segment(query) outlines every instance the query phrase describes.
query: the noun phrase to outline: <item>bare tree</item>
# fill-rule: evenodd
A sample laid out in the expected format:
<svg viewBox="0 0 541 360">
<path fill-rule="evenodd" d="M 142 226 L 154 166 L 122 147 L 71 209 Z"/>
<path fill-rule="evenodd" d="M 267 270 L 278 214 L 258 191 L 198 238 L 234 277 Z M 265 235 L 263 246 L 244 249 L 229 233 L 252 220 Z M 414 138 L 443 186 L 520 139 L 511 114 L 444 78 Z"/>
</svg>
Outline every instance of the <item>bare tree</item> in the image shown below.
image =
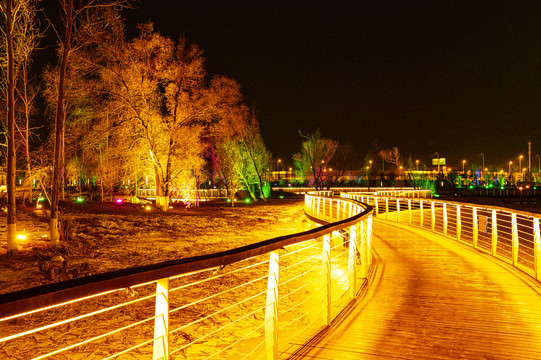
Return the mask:
<svg viewBox="0 0 541 360">
<path fill-rule="evenodd" d="M 56 106 L 55 129 L 55 145 L 52 186 L 50 222 L 51 242 L 54 246 L 59 246 L 58 211 L 58 192 L 61 172 L 63 172 L 63 157 L 61 156 L 63 152 L 63 138 L 65 119 L 65 90 L 66 76 L 69 58 L 71 53 L 91 44 L 104 31 L 106 23 L 101 14 L 108 9 L 113 7 L 117 8 L 126 4 L 125 0 L 90 0 L 79 7 L 74 9 L 73 0 L 60 0 L 61 5 L 64 18 L 63 24 L 64 36 L 60 46 L 60 63 L 58 79 L 58 92 Z"/>
<path fill-rule="evenodd" d="M 325 177 L 325 170 L 335 153 L 338 146 L 338 141 L 325 138 L 323 138 L 319 129 L 318 128 L 314 134 L 305 136 L 300 133 L 301 137 L 305 139 L 301 145 L 301 152 L 294 155 L 293 157 L 295 168 L 301 175 L 305 177 L 309 176 L 316 190 L 322 189 L 324 185 L 323 181 Z"/>
</svg>

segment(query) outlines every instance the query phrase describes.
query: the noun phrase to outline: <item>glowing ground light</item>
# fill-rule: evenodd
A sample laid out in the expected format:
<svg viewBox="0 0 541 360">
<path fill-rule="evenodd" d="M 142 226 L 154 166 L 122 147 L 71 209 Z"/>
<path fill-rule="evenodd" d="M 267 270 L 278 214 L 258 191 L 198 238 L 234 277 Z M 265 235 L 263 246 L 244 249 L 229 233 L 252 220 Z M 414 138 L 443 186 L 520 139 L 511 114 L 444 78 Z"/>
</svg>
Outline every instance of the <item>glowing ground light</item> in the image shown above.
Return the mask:
<svg viewBox="0 0 541 360">
<path fill-rule="evenodd" d="M 145 210 L 149 211 L 150 209 L 151 211 L 151 208 L 148 204 L 146 207 L 145 205 Z"/>
<path fill-rule="evenodd" d="M 116 204 L 122 204 L 123 203 L 123 199 L 119 198 L 116 198 L 115 201 Z"/>
<path fill-rule="evenodd" d="M 81 203 L 85 201 L 84 198 L 80 197 L 77 197 L 76 200 L 77 203 Z"/>
<path fill-rule="evenodd" d="M 284 196 L 282 195 L 279 196 L 280 199 L 284 199 Z"/>
<path fill-rule="evenodd" d="M 434 194 L 433 196 L 437 198 L 441 197 L 440 196 L 439 194 Z"/>
<path fill-rule="evenodd" d="M 25 240 L 27 239 L 27 235 L 25 234 L 17 234 L 16 239 L 19 240 Z"/>
<path fill-rule="evenodd" d="M 46 199 L 44 197 L 40 197 L 36 200 L 39 202 L 43 201 Z"/>
<path fill-rule="evenodd" d="M 248 199 L 245 199 L 245 203 L 250 203 L 251 202 L 250 199 L 246 198 Z"/>
<path fill-rule="evenodd" d="M 38 203 L 36 206 L 36 208 L 41 209 L 42 207 L 42 205 Z"/>
<path fill-rule="evenodd" d="M 228 197 L 227 202 L 231 202 L 231 198 L 230 200 Z"/>
</svg>

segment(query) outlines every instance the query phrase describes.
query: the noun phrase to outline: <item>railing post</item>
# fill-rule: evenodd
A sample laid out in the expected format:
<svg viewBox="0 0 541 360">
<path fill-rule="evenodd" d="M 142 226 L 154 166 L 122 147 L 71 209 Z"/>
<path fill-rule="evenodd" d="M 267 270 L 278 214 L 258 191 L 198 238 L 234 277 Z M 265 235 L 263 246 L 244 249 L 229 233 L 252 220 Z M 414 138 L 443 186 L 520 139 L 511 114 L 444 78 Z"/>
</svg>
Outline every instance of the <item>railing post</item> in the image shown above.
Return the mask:
<svg viewBox="0 0 541 360">
<path fill-rule="evenodd" d="M 330 326 L 332 320 L 331 313 L 332 308 L 331 295 L 331 256 L 330 252 L 331 246 L 331 240 L 329 235 L 324 235 L 323 238 L 322 261 L 321 276 L 322 283 L 321 290 L 322 300 L 321 302 L 323 306 L 324 325 Z"/>
<path fill-rule="evenodd" d="M 169 359 L 169 346 L 168 342 L 169 338 L 168 324 L 169 312 L 169 303 L 168 299 L 169 295 L 169 278 L 164 278 L 157 281 L 156 290 L 155 310 L 154 329 L 153 360 L 165 360 Z"/>
<path fill-rule="evenodd" d="M 513 264 L 515 267 L 518 263 L 518 251 L 519 247 L 518 232 L 517 219 L 517 215 L 516 213 L 512 213 L 512 256 Z"/>
<path fill-rule="evenodd" d="M 446 203 L 443 203 L 443 232 L 444 236 L 447 236 L 448 226 L 448 219 L 447 208 Z"/>
<path fill-rule="evenodd" d="M 420 201 L 420 227 L 422 230 L 423 226 L 423 221 L 424 217 L 423 210 L 423 201 Z"/>
<path fill-rule="evenodd" d="M 534 265 L 536 277 L 536 279 L 541 281 L 541 238 L 540 231 L 539 218 L 535 218 L 533 219 L 534 241 Z"/>
<path fill-rule="evenodd" d="M 460 241 L 461 237 L 461 211 L 461 207 L 460 205 L 456 205 L 456 222 L 457 220 L 456 231 L 457 241 Z"/>
<path fill-rule="evenodd" d="M 412 224 L 412 214 L 411 203 L 411 199 L 408 199 L 408 206 L 409 222 L 410 227 Z"/>
<path fill-rule="evenodd" d="M 478 208 L 474 207 L 472 209 L 472 214 L 473 228 L 472 232 L 473 242 L 473 247 L 477 249 L 478 239 L 478 224 L 477 209 Z"/>
<path fill-rule="evenodd" d="M 351 298 L 354 299 L 357 292 L 357 286 L 356 282 L 357 274 L 356 268 L 357 238 L 357 229 L 355 225 L 352 225 L 350 228 L 349 246 L 348 261 L 348 274 L 349 290 Z"/>
<path fill-rule="evenodd" d="M 270 254 L 268 280 L 265 315 L 265 334 L 266 356 L 267 360 L 278 360 L 278 302 L 279 297 L 278 293 L 279 277 L 279 251 L 271 251 Z"/>
<path fill-rule="evenodd" d="M 400 222 L 400 199 L 398 198 L 396 199 L 397 211 L 397 222 Z"/>
<path fill-rule="evenodd" d="M 435 203 L 433 200 L 431 203 L 431 226 L 432 232 L 435 232 Z"/>
<path fill-rule="evenodd" d="M 373 227 L 372 229 L 373 223 L 373 219 L 370 215 L 366 221 L 366 249 L 367 269 L 368 270 L 372 263 L 372 250 L 371 252 L 372 246 L 372 233 Z"/>
<path fill-rule="evenodd" d="M 491 240 L 491 250 L 492 256 L 496 256 L 497 250 L 498 235 L 497 230 L 497 214 L 496 210 L 492 210 L 492 219 Z"/>
<path fill-rule="evenodd" d="M 386 196 L 385 201 L 385 219 L 388 220 L 389 210 L 389 206 L 388 199 Z"/>
<path fill-rule="evenodd" d="M 366 221 L 362 220 L 360 223 L 360 237 L 359 241 L 360 245 L 360 258 L 361 264 L 360 275 L 362 278 L 366 278 L 368 273 L 367 256 L 367 238 L 366 225 Z"/>
</svg>

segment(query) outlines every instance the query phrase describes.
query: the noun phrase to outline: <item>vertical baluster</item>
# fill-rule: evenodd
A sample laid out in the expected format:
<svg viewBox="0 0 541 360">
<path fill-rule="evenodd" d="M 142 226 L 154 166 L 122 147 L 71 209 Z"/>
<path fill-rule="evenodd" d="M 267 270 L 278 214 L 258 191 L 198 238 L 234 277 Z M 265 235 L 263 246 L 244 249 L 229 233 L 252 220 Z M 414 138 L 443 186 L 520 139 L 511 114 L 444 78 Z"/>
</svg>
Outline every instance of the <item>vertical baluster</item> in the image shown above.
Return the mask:
<svg viewBox="0 0 541 360">
<path fill-rule="evenodd" d="M 433 200 L 431 203 L 431 228 L 432 232 L 435 232 L 435 222 L 436 218 L 435 215 L 435 203 Z"/>
<path fill-rule="evenodd" d="M 516 213 L 512 213 L 512 256 L 513 264 L 515 267 L 518 263 L 518 253 L 519 247 L 518 232 L 517 219 L 517 215 Z"/>
<path fill-rule="evenodd" d="M 459 242 L 461 238 L 461 222 L 462 224 L 461 217 L 461 207 L 460 205 L 456 205 L 456 211 L 457 223 L 456 227 L 457 239 Z"/>
<path fill-rule="evenodd" d="M 372 261 L 372 237 L 373 223 L 373 219 L 371 215 L 367 218 L 366 223 L 366 246 L 367 246 L 366 250 L 367 264 L 367 268 L 371 267 Z"/>
<path fill-rule="evenodd" d="M 411 204 L 411 199 L 408 199 L 408 207 L 409 221 L 408 223 L 411 227 L 412 223 L 412 211 L 411 207 L 412 203 Z"/>
<path fill-rule="evenodd" d="M 168 329 L 169 307 L 169 278 L 165 278 L 157 281 L 156 291 L 155 306 L 154 332 L 153 355 L 153 360 L 165 359 L 169 359 L 169 347 L 168 343 L 169 333 Z"/>
<path fill-rule="evenodd" d="M 498 225 L 497 224 L 497 214 L 496 210 L 492 210 L 492 220 L 491 241 L 491 250 L 492 256 L 496 256 L 497 250 L 498 235 L 497 230 Z"/>
<path fill-rule="evenodd" d="M 357 241 L 357 229 L 355 225 L 350 227 L 349 245 L 348 262 L 348 281 L 350 297 L 354 299 L 357 292 L 357 287 L 356 280 L 357 276 L 356 265 Z"/>
<path fill-rule="evenodd" d="M 423 226 L 424 215 L 423 210 L 423 201 L 420 201 L 420 227 L 422 230 Z"/>
<path fill-rule="evenodd" d="M 472 210 L 473 232 L 472 236 L 473 238 L 473 247 L 476 248 L 477 248 L 478 242 L 478 225 L 477 208 L 473 206 Z"/>
<path fill-rule="evenodd" d="M 279 280 L 279 251 L 271 251 L 270 254 L 267 293 L 265 315 L 265 338 L 266 356 L 267 360 L 278 360 L 278 326 L 279 296 L 278 292 Z"/>
<path fill-rule="evenodd" d="M 322 299 L 321 303 L 323 307 L 324 325 L 330 326 L 332 318 L 331 315 L 332 306 L 331 297 L 331 256 L 330 252 L 331 246 L 331 241 L 329 235 L 324 235 L 323 239 L 322 260 L 321 275 L 320 277 L 322 282 L 321 291 Z"/>
<path fill-rule="evenodd" d="M 539 218 L 534 218 L 533 220 L 534 242 L 534 265 L 536 277 L 536 279 L 541 281 L 541 238 L 540 231 Z"/>
<path fill-rule="evenodd" d="M 444 236 L 447 236 L 448 226 L 448 219 L 447 208 L 446 203 L 443 203 L 443 232 Z"/>
<path fill-rule="evenodd" d="M 360 245 L 360 262 L 361 264 L 360 275 L 362 278 L 366 278 L 368 273 L 368 269 L 367 248 L 367 240 L 366 225 L 366 221 L 361 221 L 360 224 L 360 237 L 359 241 Z"/>
</svg>

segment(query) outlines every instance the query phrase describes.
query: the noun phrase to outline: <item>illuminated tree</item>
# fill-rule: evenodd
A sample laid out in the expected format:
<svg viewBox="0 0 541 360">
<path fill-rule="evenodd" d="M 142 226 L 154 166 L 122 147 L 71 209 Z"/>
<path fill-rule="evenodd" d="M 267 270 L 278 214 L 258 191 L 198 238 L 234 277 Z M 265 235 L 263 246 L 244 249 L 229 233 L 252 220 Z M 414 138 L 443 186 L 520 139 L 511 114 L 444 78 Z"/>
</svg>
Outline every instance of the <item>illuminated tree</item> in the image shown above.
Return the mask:
<svg viewBox="0 0 541 360">
<path fill-rule="evenodd" d="M 379 154 L 383 161 L 383 162 L 387 162 L 392 164 L 396 166 L 398 172 L 400 172 L 400 168 L 402 165 L 402 159 L 399 151 L 397 147 L 393 147 L 392 149 L 385 149 L 380 151 Z"/>
<path fill-rule="evenodd" d="M 323 181 L 325 178 L 324 170 L 327 169 L 328 165 L 336 151 L 338 146 L 338 142 L 334 140 L 323 138 L 319 129 L 311 135 L 304 136 L 299 132 L 301 136 L 304 140 L 301 145 L 301 152 L 294 155 L 293 159 L 296 170 L 302 176 L 306 178 L 308 177 L 315 188 L 318 190 L 323 188 Z"/>
</svg>

